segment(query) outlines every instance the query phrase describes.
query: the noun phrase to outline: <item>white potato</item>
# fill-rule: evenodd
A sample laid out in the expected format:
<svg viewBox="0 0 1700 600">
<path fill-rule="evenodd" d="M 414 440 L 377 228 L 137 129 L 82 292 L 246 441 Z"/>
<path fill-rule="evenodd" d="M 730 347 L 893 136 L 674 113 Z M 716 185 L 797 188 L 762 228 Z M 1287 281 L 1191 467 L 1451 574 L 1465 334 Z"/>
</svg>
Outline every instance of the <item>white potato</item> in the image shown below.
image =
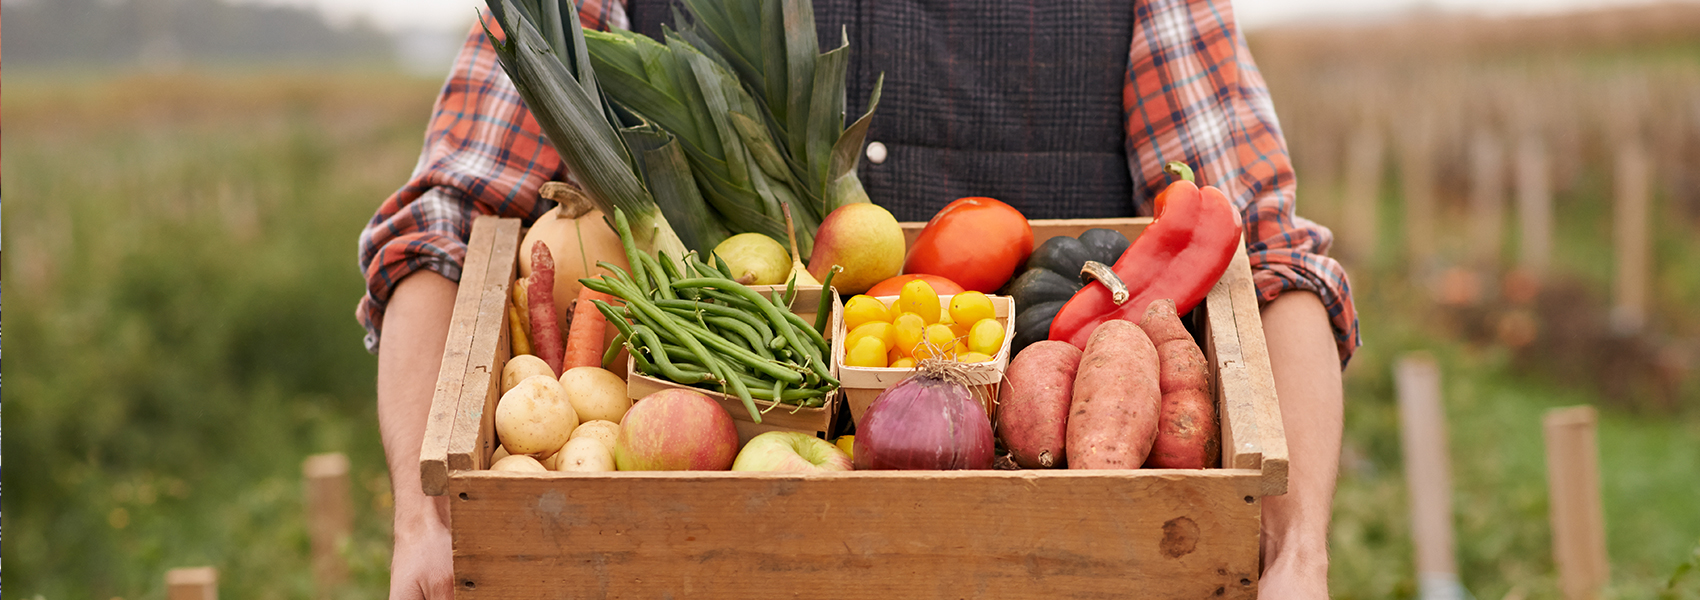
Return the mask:
<svg viewBox="0 0 1700 600">
<path fill-rule="evenodd" d="M 504 458 L 511 455 L 505 446 L 499 444 L 492 454 L 491 461 L 492 465 Z"/>
<path fill-rule="evenodd" d="M 527 354 L 512 357 L 503 365 L 501 394 L 505 394 L 521 381 L 532 376 L 543 375 L 554 377 L 554 372 L 545 361 L 536 356 Z"/>
<path fill-rule="evenodd" d="M 602 442 L 612 451 L 619 434 L 619 425 L 615 422 L 603 420 L 591 420 L 581 423 L 572 433 L 568 441 L 585 437 L 590 437 Z"/>
<path fill-rule="evenodd" d="M 545 472 L 549 471 L 537 460 L 527 455 L 509 455 L 491 466 L 491 471 L 526 472 Z"/>
<path fill-rule="evenodd" d="M 566 472 L 615 472 L 615 464 L 610 449 L 600 441 L 592 437 L 586 436 L 568 442 L 558 454 L 559 458 L 554 470 Z"/>
<path fill-rule="evenodd" d="M 495 425 L 498 437 L 510 453 L 541 457 L 546 456 L 562 446 L 579 423 L 577 413 L 556 380 L 551 376 L 537 375 L 523 380 L 501 397 L 496 408 Z"/>
<path fill-rule="evenodd" d="M 627 387 L 624 379 L 610 371 L 596 367 L 575 367 L 562 374 L 560 382 L 577 413 L 584 420 L 604 420 L 618 423 L 633 403 L 627 395 Z"/>
</svg>

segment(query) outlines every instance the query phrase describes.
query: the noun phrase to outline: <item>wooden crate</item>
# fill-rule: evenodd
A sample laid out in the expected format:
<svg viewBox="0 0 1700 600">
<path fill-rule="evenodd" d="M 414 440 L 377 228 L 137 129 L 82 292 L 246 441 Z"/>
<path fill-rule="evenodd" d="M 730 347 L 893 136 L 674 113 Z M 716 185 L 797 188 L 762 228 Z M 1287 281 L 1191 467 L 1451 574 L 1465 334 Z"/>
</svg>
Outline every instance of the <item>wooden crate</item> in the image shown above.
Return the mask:
<svg viewBox="0 0 1700 600">
<path fill-rule="evenodd" d="M 1254 291 L 1243 250 L 1204 303 L 1205 351 L 1215 371 L 1215 392 L 1223 422 L 1223 469 L 1197 470 L 772 473 L 501 473 L 487 471 L 498 376 L 507 353 L 504 301 L 512 275 L 519 223 L 486 218 L 475 225 L 421 456 L 425 492 L 449 495 L 457 598 L 656 597 L 703 598 L 960 598 L 1205 597 L 1256 598 L 1261 497 L 1286 493 L 1287 453 Z M 1136 232 L 1148 219 L 1034 222 L 1037 241 L 1102 225 Z"/>
<path fill-rule="evenodd" d="M 837 389 L 827 395 L 822 406 L 817 408 L 802 407 L 755 400 L 758 410 L 762 411 L 762 423 L 755 423 L 740 399 L 735 396 L 683 385 L 670 381 L 644 375 L 636 371 L 635 362 L 628 358 L 627 397 L 637 400 L 655 392 L 671 388 L 693 389 L 716 401 L 732 415 L 742 443 L 761 433 L 769 431 L 793 431 L 829 435 L 834 431 L 843 412 L 843 397 Z M 823 290 L 819 286 L 799 286 L 791 305 L 798 316 L 806 322 L 814 322 Z M 835 323 L 843 304 L 833 292 L 829 323 Z M 785 286 L 752 286 L 756 290 L 766 295 L 776 290 L 782 293 Z M 834 330 L 829 326 L 826 335 L 830 346 L 833 342 Z M 838 377 L 836 366 L 829 371 Z"/>
</svg>

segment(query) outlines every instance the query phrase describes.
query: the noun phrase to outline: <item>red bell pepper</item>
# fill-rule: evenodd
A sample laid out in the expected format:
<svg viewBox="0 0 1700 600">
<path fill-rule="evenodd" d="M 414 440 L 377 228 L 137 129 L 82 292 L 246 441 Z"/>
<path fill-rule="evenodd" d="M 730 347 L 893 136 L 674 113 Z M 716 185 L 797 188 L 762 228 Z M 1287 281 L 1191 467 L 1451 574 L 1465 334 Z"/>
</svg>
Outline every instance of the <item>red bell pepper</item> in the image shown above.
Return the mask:
<svg viewBox="0 0 1700 600">
<path fill-rule="evenodd" d="M 1126 295 L 1114 294 L 1103 280 L 1089 282 L 1059 310 L 1052 322 L 1048 339 L 1066 341 L 1083 348 L 1096 326 L 1107 321 L 1117 319 L 1138 322 L 1150 302 L 1164 298 L 1174 299 L 1178 312 L 1184 315 L 1198 304 L 1222 276 L 1242 239 L 1240 213 L 1219 188 L 1211 186 L 1200 188 L 1192 181 L 1192 172 L 1183 163 L 1171 162 L 1165 170 L 1182 178 L 1166 187 L 1156 198 L 1156 218 L 1111 267 L 1113 278 L 1126 285 Z M 1116 303 L 1116 295 L 1127 299 Z"/>
</svg>

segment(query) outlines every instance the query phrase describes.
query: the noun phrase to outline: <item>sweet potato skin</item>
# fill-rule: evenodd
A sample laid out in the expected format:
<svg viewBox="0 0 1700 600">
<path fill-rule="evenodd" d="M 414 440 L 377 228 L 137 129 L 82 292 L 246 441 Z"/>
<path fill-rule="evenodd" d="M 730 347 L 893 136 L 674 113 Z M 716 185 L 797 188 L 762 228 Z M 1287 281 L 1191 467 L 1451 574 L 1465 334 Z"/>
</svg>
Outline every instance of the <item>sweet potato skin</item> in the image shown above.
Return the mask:
<svg viewBox="0 0 1700 600">
<path fill-rule="evenodd" d="M 1112 320 L 1099 325 L 1089 338 L 1076 377 L 1067 430 L 1066 451 L 1069 469 L 1137 469 L 1143 465 L 1156 439 L 1160 398 L 1158 357 L 1154 345 L 1136 324 L 1123 320 Z"/>
<path fill-rule="evenodd" d="M 1200 469 L 1215 466 L 1220 458 L 1220 436 L 1215 404 L 1210 392 L 1209 369 L 1205 356 L 1182 324 L 1172 300 L 1163 299 L 1150 303 L 1139 325 L 1156 347 L 1159 360 L 1159 384 L 1162 395 L 1157 437 L 1144 466 L 1148 468 L 1173 468 Z"/>
<path fill-rule="evenodd" d="M 997 433 L 1015 462 L 1023 468 L 1051 468 L 1064 466 L 1066 457 L 1067 425 L 1075 380 L 1082 353 L 1080 349 L 1066 342 L 1047 340 L 1032 344 L 1017 355 L 1010 363 L 1006 372 L 1006 382 L 1001 386 L 997 424 Z"/>
</svg>

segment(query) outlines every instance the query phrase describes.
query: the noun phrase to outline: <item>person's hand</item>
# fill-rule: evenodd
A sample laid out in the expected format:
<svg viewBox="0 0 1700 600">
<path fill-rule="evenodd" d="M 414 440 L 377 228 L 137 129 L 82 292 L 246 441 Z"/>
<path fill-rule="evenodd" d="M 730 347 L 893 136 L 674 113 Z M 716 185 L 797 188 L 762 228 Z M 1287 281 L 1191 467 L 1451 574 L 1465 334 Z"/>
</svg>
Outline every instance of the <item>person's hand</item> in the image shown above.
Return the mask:
<svg viewBox="0 0 1700 600">
<path fill-rule="evenodd" d="M 453 595 L 453 573 L 451 536 L 447 528 L 432 518 L 419 525 L 411 527 L 412 531 L 396 530 L 392 559 L 389 599 L 394 600 L 450 600 Z"/>
<path fill-rule="evenodd" d="M 1259 598 L 1268 600 L 1287 599 L 1310 600 L 1324 600 L 1328 598 L 1327 565 L 1325 559 L 1319 563 L 1313 558 L 1301 558 L 1289 555 L 1273 557 L 1272 561 L 1264 571 L 1259 581 Z"/>
</svg>

